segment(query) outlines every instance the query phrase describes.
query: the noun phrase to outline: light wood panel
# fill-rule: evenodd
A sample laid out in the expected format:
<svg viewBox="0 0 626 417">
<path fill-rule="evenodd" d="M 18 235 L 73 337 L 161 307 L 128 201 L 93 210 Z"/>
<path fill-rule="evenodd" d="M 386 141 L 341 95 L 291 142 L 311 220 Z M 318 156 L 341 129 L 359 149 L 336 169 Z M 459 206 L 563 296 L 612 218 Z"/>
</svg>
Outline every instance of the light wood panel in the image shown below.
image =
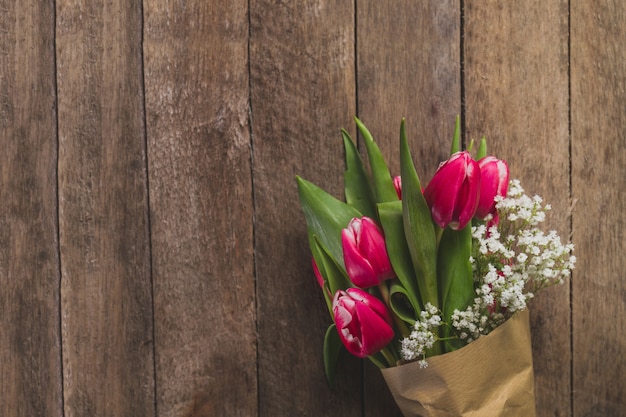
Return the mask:
<svg viewBox="0 0 626 417">
<path fill-rule="evenodd" d="M 575 416 L 595 417 L 624 415 L 626 408 L 626 301 L 626 284 L 624 278 L 626 267 L 624 239 L 626 200 L 625 188 L 626 164 L 626 35 L 626 4 L 620 1 L 596 2 L 572 1 L 571 6 L 572 176 L 573 196 L 577 201 L 573 215 L 574 240 L 577 246 L 578 266 L 573 277 L 572 305 L 573 309 L 573 408 Z"/>
</svg>

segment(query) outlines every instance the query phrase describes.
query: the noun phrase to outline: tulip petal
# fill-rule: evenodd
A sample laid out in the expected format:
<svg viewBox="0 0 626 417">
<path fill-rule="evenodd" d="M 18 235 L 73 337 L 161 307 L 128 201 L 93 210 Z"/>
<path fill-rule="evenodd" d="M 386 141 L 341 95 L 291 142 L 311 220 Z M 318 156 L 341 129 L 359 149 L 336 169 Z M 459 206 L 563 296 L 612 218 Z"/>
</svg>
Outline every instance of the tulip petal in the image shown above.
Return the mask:
<svg viewBox="0 0 626 417">
<path fill-rule="evenodd" d="M 494 200 L 496 196 L 505 196 L 508 190 L 509 174 L 508 166 L 505 161 L 496 158 L 492 156 L 487 156 L 478 161 L 481 174 L 480 196 L 478 205 L 475 216 L 482 219 L 489 214 L 495 215 L 495 202 Z"/>
<path fill-rule="evenodd" d="M 473 218 L 477 208 L 479 200 L 480 186 L 480 169 L 477 162 L 470 158 L 467 162 L 465 177 L 459 194 L 457 206 L 459 211 L 455 214 L 454 218 L 458 220 L 452 229 L 457 230 L 463 229 L 471 220 Z"/>
<path fill-rule="evenodd" d="M 362 358 L 372 355 L 386 346 L 395 336 L 390 322 L 391 318 L 389 312 L 381 301 L 363 290 L 356 288 L 352 288 L 345 291 L 338 291 L 335 295 L 333 302 L 334 317 L 338 335 L 347 350 L 354 355 Z"/>
<path fill-rule="evenodd" d="M 453 219 L 454 212 L 457 202 L 458 194 L 461 188 L 464 178 L 465 164 L 463 158 L 463 152 L 457 152 L 446 161 L 440 165 L 433 177 L 424 191 L 424 196 L 430 208 L 433 219 L 440 227 L 445 228 Z"/>
<path fill-rule="evenodd" d="M 378 285 L 380 281 L 379 280 L 369 261 L 361 254 L 356 244 L 356 238 L 353 232 L 349 229 L 344 229 L 342 232 L 342 241 L 344 262 L 348 276 L 353 284 L 363 288 L 367 288 Z"/>
<path fill-rule="evenodd" d="M 384 303 L 370 294 L 358 288 L 350 288 L 345 292 L 356 302 L 360 303 L 366 306 L 374 311 L 377 315 L 381 317 L 390 325 L 392 324 L 392 320 L 391 316 Z"/>
<path fill-rule="evenodd" d="M 359 243 L 359 247 L 362 254 L 366 257 L 373 269 L 379 277 L 379 281 L 385 280 L 394 276 L 389 259 L 386 248 L 382 230 L 374 221 L 364 216 L 361 223 L 361 230 Z"/>
<path fill-rule="evenodd" d="M 431 210 L 433 220 L 442 228 L 449 226 L 455 230 L 464 228 L 474 215 L 478 202 L 478 193 L 480 189 L 480 168 L 467 151 L 462 151 L 454 154 L 441 165 L 424 191 L 424 196 Z"/>
<path fill-rule="evenodd" d="M 377 352 L 386 346 L 394 337 L 394 333 L 390 325 L 372 309 L 358 301 L 355 306 L 356 310 L 356 314 L 360 323 L 367 323 L 367 326 L 362 326 L 361 333 L 361 357 L 365 357 Z"/>
</svg>

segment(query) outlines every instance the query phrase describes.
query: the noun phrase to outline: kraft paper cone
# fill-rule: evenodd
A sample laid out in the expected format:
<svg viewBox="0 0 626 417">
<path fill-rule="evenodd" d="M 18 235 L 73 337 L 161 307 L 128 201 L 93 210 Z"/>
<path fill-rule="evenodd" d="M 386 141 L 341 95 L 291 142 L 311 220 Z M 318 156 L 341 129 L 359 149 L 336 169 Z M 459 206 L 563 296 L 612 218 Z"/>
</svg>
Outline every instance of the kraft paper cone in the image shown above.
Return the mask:
<svg viewBox="0 0 626 417">
<path fill-rule="evenodd" d="M 406 417 L 535 417 L 534 381 L 528 309 L 517 313 L 489 334 L 454 352 L 427 358 L 428 367 L 421 369 L 418 362 L 414 362 L 382 370 L 383 375 L 398 405 Z"/>
</svg>

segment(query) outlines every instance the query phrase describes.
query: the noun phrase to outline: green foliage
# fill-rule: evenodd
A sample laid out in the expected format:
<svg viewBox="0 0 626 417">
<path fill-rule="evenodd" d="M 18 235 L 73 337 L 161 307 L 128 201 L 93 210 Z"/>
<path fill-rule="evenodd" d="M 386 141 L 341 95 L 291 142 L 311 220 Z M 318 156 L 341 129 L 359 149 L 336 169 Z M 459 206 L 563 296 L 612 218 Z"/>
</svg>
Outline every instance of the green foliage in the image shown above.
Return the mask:
<svg viewBox="0 0 626 417">
<path fill-rule="evenodd" d="M 437 241 L 435 231 L 435 227 L 431 218 L 430 210 L 422 194 L 421 185 L 412 160 L 408 146 L 404 119 L 401 124 L 400 143 L 400 156 L 402 187 L 402 205 L 404 233 L 415 272 L 422 304 L 431 303 L 435 308 L 439 306 L 437 275 L 436 267 L 437 251 Z"/>
<path fill-rule="evenodd" d="M 342 130 L 342 136 L 345 150 L 346 170 L 344 174 L 344 183 L 346 202 L 357 209 L 364 215 L 373 219 L 377 219 L 376 207 L 371 185 L 370 180 L 361 157 L 350 135 L 344 130 Z"/>
<path fill-rule="evenodd" d="M 313 257 L 324 279 L 323 292 L 329 311 L 332 318 L 332 297 L 336 292 L 353 286 L 346 273 L 341 242 L 341 232 L 353 218 L 367 216 L 379 222 L 383 229 L 386 247 L 396 278 L 382 283 L 379 294 L 395 316 L 396 329 L 404 336 L 419 318 L 420 313 L 429 303 L 442 311 L 444 321 L 449 321 L 454 309 L 463 310 L 473 302 L 474 287 L 470 257 L 472 248 L 471 225 L 457 232 L 449 228 L 442 230 L 432 220 L 430 210 L 424 198 L 421 185 L 409 149 L 404 119 L 400 127 L 400 161 L 402 184 L 402 200 L 399 199 L 388 167 L 370 132 L 359 119 L 354 119 L 363 141 L 369 166 L 368 170 L 353 140 L 345 130 L 341 131 L 345 152 L 344 191 L 346 202 L 342 202 L 312 183 L 297 177 L 300 200 L 307 224 L 309 241 Z M 335 366 L 343 346 L 333 323 L 328 329 L 324 341 L 324 360 L 326 375 L 330 385 L 334 384 Z M 382 351 L 370 356 L 370 360 L 379 367 L 394 366 L 397 347 L 392 344 Z M 437 344 L 429 354 L 434 355 L 459 348 L 462 344 L 454 340 L 446 340 L 446 345 Z M 450 151 L 454 153 L 461 150 L 460 119 L 457 116 Z M 482 138 L 477 154 L 479 159 L 486 155 L 486 139 Z M 443 329 L 442 339 L 454 339 Z"/>
<path fill-rule="evenodd" d="M 334 382 L 336 371 L 336 365 L 342 350 L 343 346 L 339 337 L 335 324 L 333 323 L 328 328 L 325 335 L 323 349 L 324 364 L 326 377 L 330 387 L 334 389 Z"/>
</svg>

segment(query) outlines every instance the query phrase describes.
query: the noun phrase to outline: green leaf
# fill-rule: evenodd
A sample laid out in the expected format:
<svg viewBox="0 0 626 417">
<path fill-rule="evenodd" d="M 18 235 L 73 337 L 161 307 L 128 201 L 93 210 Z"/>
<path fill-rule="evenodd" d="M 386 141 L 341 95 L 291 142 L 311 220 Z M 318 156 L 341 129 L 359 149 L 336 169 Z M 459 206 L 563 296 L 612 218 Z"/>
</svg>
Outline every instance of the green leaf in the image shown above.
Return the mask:
<svg viewBox="0 0 626 417">
<path fill-rule="evenodd" d="M 309 236 L 317 236 L 322 245 L 327 249 L 329 254 L 341 268 L 345 269 L 345 265 L 343 259 L 343 251 L 341 241 L 341 230 L 346 227 L 352 218 L 358 217 L 362 217 L 361 213 L 351 206 L 335 198 L 317 186 L 297 176 L 297 179 L 301 206 L 305 216 L 309 232 Z"/>
<path fill-rule="evenodd" d="M 371 171 L 373 183 L 372 184 L 376 203 L 399 200 L 388 168 L 378 146 L 374 141 L 372 135 L 359 119 L 355 118 L 357 126 L 363 138 L 367 153 Z"/>
<path fill-rule="evenodd" d="M 450 153 L 451 155 L 461 150 L 460 135 L 460 117 L 458 114 L 456 117 L 452 143 Z"/>
<path fill-rule="evenodd" d="M 312 252 L 319 269 L 327 283 L 330 291 L 334 295 L 339 290 L 344 290 L 353 286 L 348 277 L 344 269 L 342 269 L 324 246 L 319 240 L 317 236 L 313 234 L 311 245 Z"/>
<path fill-rule="evenodd" d="M 328 328 L 325 335 L 323 349 L 323 355 L 325 371 L 327 380 L 331 389 L 334 388 L 334 382 L 336 370 L 336 366 L 343 346 L 336 328 L 336 326 L 333 322 Z"/>
<path fill-rule="evenodd" d="M 438 267 L 438 271 L 441 288 L 440 289 L 442 296 L 442 311 L 444 315 L 444 321 L 450 322 L 450 318 L 455 310 L 463 311 L 473 302 L 474 296 L 474 284 L 472 271 L 472 267 L 470 261 L 472 241 L 471 230 L 471 224 L 468 224 L 464 229 L 457 231 L 447 228 L 443 232 L 439 246 Z"/>
<path fill-rule="evenodd" d="M 379 203 L 378 208 L 379 216 L 384 233 L 387 251 L 394 271 L 398 279 L 407 291 L 407 296 L 411 304 L 416 311 L 420 311 L 422 307 L 420 304 L 419 289 L 411 259 L 410 253 L 405 236 L 402 207 L 402 202 L 398 200 L 393 202 Z"/>
<path fill-rule="evenodd" d="M 389 292 L 390 298 L 389 297 L 390 306 L 395 315 L 403 321 L 411 326 L 415 325 L 418 313 L 422 309 L 415 308 L 411 301 L 412 294 L 398 281 L 391 283 Z"/>
<path fill-rule="evenodd" d="M 346 201 L 348 204 L 354 207 L 364 215 L 373 219 L 377 219 L 374 200 L 369 178 L 362 159 L 350 135 L 343 129 L 342 134 L 345 151 L 346 170 L 344 174 L 345 193 Z"/>
<path fill-rule="evenodd" d="M 487 155 L 487 148 L 486 137 L 483 136 L 481 139 L 478 151 L 477 150 L 476 160 L 480 160 L 481 159 Z"/>
<path fill-rule="evenodd" d="M 431 303 L 434 307 L 439 307 L 437 275 L 437 242 L 434 224 L 432 220 L 430 210 L 422 194 L 420 182 L 411 157 L 406 136 L 405 121 L 402 119 L 400 138 L 400 160 L 401 166 L 403 222 L 405 235 L 416 276 L 422 304 Z"/>
</svg>

